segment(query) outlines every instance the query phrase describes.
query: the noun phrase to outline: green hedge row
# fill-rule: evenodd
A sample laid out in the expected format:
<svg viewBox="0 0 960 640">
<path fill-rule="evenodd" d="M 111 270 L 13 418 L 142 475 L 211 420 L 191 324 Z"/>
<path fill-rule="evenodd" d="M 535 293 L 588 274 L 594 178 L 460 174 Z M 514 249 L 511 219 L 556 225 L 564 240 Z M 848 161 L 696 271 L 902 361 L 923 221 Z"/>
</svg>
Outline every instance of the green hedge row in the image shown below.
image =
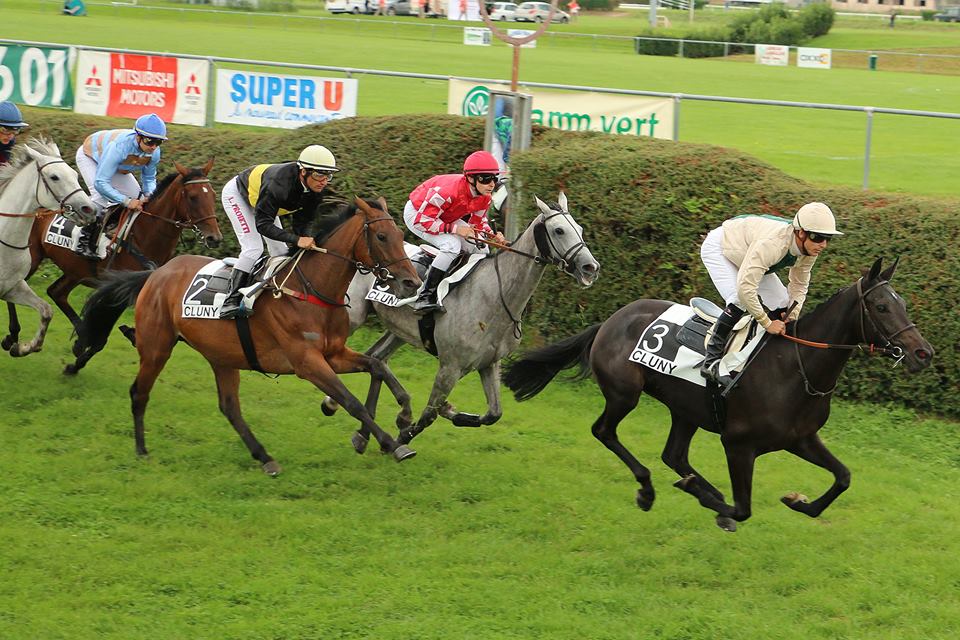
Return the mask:
<svg viewBox="0 0 960 640">
<path fill-rule="evenodd" d="M 528 340 L 553 340 L 579 331 L 636 298 L 658 298 L 684 301 L 695 294 L 717 299 L 698 256 L 702 235 L 729 217 L 745 213 L 768 213 L 789 216 L 806 201 L 820 200 L 831 204 L 846 235 L 831 244 L 815 271 L 807 310 L 853 280 L 878 257 L 902 259 L 894 285 L 908 302 L 912 318 L 938 352 L 932 369 L 911 377 L 885 359 L 856 356 L 839 387 L 843 396 L 880 402 L 895 402 L 944 415 L 960 416 L 957 349 L 960 321 L 953 308 L 960 279 L 958 201 L 862 192 L 856 189 L 814 187 L 743 154 L 722 148 L 644 138 L 540 129 L 534 130 L 533 151 L 513 154 L 512 170 L 525 191 L 514 209 L 523 222 L 534 217 L 533 194 L 552 201 L 564 189 L 591 249 L 603 267 L 597 285 L 580 290 L 569 277 L 549 269 L 524 319 Z M 332 148 L 343 168 L 334 185 L 343 195 L 384 196 L 397 220 L 411 188 L 435 173 L 457 171 L 462 159 L 481 144 L 483 121 L 452 116 L 426 115 L 347 119 L 293 131 L 260 131 L 171 127 L 171 140 L 164 148 L 164 170 L 172 169 L 172 159 L 191 166 L 201 166 L 212 153 L 217 159 L 211 176 L 216 188 L 249 164 L 293 159 L 304 145 L 318 142 Z M 68 161 L 85 135 L 100 128 L 128 126 L 130 122 L 26 108 L 25 115 L 36 133 L 45 133 L 58 141 Z M 221 227 L 231 241 L 215 255 L 233 255 L 237 246 L 221 213 Z M 200 248 L 187 245 L 183 252 L 199 252 Z"/>
</svg>

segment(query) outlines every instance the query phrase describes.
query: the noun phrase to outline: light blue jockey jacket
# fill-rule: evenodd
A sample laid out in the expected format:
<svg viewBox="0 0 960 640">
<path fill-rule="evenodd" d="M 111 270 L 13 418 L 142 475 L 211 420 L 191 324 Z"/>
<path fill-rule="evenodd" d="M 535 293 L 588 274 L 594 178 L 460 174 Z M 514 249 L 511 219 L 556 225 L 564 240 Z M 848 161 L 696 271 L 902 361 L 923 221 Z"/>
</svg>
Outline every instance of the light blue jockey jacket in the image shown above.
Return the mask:
<svg viewBox="0 0 960 640">
<path fill-rule="evenodd" d="M 152 152 L 143 152 L 137 143 L 135 131 L 127 129 L 99 131 L 87 137 L 83 144 L 84 152 L 98 164 L 94 188 L 104 197 L 113 202 L 126 204 L 128 198 L 113 187 L 111 183 L 113 176 L 118 173 L 129 173 L 140 172 L 143 195 L 150 196 L 156 188 L 157 167 L 161 157 L 160 147 L 155 148 Z"/>
</svg>

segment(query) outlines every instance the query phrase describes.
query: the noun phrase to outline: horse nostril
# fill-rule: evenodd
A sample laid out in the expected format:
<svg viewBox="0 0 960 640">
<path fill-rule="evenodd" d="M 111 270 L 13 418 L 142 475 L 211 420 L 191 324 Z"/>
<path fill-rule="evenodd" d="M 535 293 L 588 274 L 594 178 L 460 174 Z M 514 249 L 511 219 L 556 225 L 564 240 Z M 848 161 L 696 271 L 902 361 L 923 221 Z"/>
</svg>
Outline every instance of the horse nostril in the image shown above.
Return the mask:
<svg viewBox="0 0 960 640">
<path fill-rule="evenodd" d="M 407 278 L 403 280 L 403 285 L 409 290 L 413 290 L 418 289 L 420 285 L 412 279 Z"/>
<path fill-rule="evenodd" d="M 923 349 L 919 349 L 914 352 L 916 356 L 920 361 L 925 361 L 931 358 L 931 354 L 927 351 Z"/>
<path fill-rule="evenodd" d="M 583 266 L 583 270 L 589 273 L 596 271 L 597 267 L 594 263 L 588 263 Z"/>
</svg>

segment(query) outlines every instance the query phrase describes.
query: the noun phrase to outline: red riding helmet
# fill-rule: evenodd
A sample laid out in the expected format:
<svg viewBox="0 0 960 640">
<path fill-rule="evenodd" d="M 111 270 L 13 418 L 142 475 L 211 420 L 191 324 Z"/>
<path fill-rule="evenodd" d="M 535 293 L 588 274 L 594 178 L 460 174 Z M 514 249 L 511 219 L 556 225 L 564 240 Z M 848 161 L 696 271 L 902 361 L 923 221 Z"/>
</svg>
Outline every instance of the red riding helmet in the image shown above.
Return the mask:
<svg viewBox="0 0 960 640">
<path fill-rule="evenodd" d="M 468 156 L 465 161 L 463 167 L 463 172 L 465 175 L 486 174 L 500 174 L 500 168 L 494 156 L 488 152 L 484 151 L 476 151 Z"/>
</svg>

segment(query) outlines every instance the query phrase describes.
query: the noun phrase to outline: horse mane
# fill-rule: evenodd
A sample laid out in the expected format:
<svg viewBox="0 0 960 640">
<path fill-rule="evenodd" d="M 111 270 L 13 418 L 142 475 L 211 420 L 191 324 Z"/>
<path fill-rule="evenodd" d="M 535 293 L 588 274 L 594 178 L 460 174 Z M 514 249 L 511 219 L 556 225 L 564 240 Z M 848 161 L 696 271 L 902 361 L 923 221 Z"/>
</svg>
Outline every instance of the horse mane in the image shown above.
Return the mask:
<svg viewBox="0 0 960 640">
<path fill-rule="evenodd" d="M 797 320 L 815 321 L 821 316 L 831 307 L 833 302 L 852 288 L 856 286 L 856 282 L 852 283 L 852 284 L 837 290 L 830 298 L 820 303 L 808 313 Z"/>
<path fill-rule="evenodd" d="M 318 231 L 314 237 L 316 244 L 320 246 L 341 226 L 352 218 L 358 212 L 358 207 L 355 203 L 344 201 L 336 201 L 336 206 L 331 212 L 320 215 L 317 219 Z M 378 210 L 382 210 L 380 203 L 374 200 L 368 199 L 364 199 L 367 205 Z"/>
<path fill-rule="evenodd" d="M 60 151 L 52 140 L 40 136 L 28 138 L 23 144 L 15 146 L 11 153 L 9 164 L 0 168 L 0 193 L 5 188 L 12 178 L 16 176 L 23 167 L 33 161 L 33 157 L 27 152 L 27 147 L 44 155 L 60 158 Z"/>
<path fill-rule="evenodd" d="M 175 171 L 165 176 L 160 181 L 151 197 L 152 200 L 155 200 L 162 196 L 164 192 L 170 185 L 180 174 Z M 202 177 L 202 170 L 197 168 L 192 168 L 184 178 L 185 181 L 195 178 Z"/>
</svg>

